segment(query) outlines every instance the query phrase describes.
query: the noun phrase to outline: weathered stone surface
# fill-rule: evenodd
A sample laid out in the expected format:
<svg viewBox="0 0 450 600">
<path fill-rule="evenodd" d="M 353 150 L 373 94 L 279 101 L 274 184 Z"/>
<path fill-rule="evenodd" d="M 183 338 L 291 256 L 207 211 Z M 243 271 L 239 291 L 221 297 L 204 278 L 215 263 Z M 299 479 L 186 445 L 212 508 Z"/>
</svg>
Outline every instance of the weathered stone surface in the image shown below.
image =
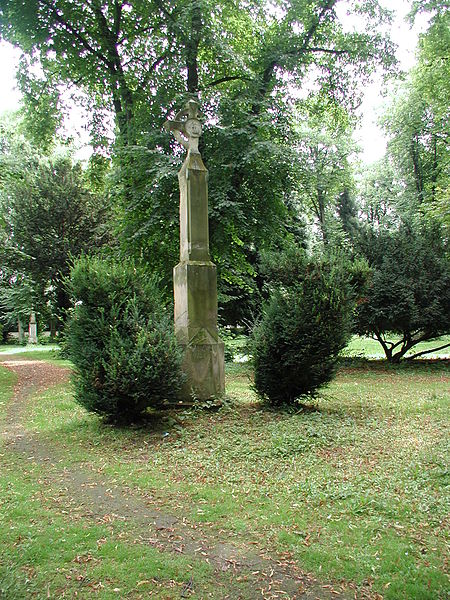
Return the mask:
<svg viewBox="0 0 450 600">
<path fill-rule="evenodd" d="M 209 261 L 185 261 L 178 264 L 174 270 L 175 320 L 175 330 L 178 340 L 185 350 L 184 359 L 184 369 L 187 375 L 187 382 L 182 395 L 185 400 L 193 397 L 203 400 L 224 394 L 224 345 L 219 338 L 217 328 L 217 290 L 215 265 Z"/>
<path fill-rule="evenodd" d="M 201 133 L 201 124 L 198 118 L 198 104 L 191 100 L 176 116 L 175 120 L 166 123 L 166 129 L 173 132 L 176 138 L 188 151 L 187 156 L 178 175 L 180 191 L 180 262 L 174 269 L 175 329 L 177 338 L 184 349 L 184 370 L 187 376 L 187 380 L 181 396 L 183 400 L 197 399 L 205 400 L 217 397 L 224 393 L 224 343 L 219 339 L 217 327 L 217 284 L 216 267 L 210 260 L 209 250 L 207 172 L 198 149 L 198 140 Z"/>
<path fill-rule="evenodd" d="M 38 340 L 37 335 L 37 328 L 36 317 L 34 312 L 32 312 L 30 317 L 29 326 L 29 330 L 28 343 L 33 344 L 37 344 Z"/>
<path fill-rule="evenodd" d="M 180 261 L 209 261 L 208 203 L 207 186 L 207 172 L 200 155 L 189 152 L 178 175 L 180 190 Z"/>
<path fill-rule="evenodd" d="M 217 324 L 217 300 L 216 269 L 214 264 L 209 261 L 201 262 L 185 261 L 178 264 L 174 269 L 175 318 L 175 328 L 179 342 L 186 344 L 195 338 L 200 330 L 207 330 L 214 341 L 218 341 Z"/>
<path fill-rule="evenodd" d="M 224 344 L 220 340 L 213 341 L 205 329 L 199 336 L 192 339 L 188 345 L 181 344 L 184 348 L 183 368 L 187 376 L 186 383 L 181 394 L 181 399 L 188 400 L 199 399 L 197 400 L 219 399 L 223 394 L 225 390 L 224 355 Z"/>
</svg>

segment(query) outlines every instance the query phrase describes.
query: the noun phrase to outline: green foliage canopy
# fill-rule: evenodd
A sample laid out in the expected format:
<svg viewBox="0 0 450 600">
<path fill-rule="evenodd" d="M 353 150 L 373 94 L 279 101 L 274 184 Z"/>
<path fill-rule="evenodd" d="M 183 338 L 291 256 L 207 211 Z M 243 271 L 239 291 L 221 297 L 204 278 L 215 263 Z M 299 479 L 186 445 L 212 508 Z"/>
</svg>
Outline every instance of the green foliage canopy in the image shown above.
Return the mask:
<svg viewBox="0 0 450 600">
<path fill-rule="evenodd" d="M 411 211 L 420 210 L 440 219 L 448 227 L 450 223 L 449 199 L 449 158 L 448 145 L 449 141 L 450 97 L 450 12 L 438 10 L 430 22 L 429 28 L 420 38 L 417 64 L 411 71 L 384 119 L 384 124 L 389 137 L 388 152 L 405 184 L 409 196 L 408 204 Z M 437 6 L 443 3 L 433 3 Z"/>
<path fill-rule="evenodd" d="M 236 306 L 243 306 L 256 293 L 257 255 L 262 248 L 277 247 L 286 234 L 300 235 L 295 199 L 301 156 L 292 149 L 293 89 L 305 86 L 305 96 L 314 95 L 330 106 L 344 106 L 351 110 L 358 102 L 357 82 L 366 79 L 377 64 L 389 68 L 395 60 L 388 38 L 376 29 L 391 17 L 375 0 L 349 1 L 348 12 L 360 18 L 361 28 L 350 31 L 337 13 L 338 0 L 308 0 L 293 2 L 184 0 L 164 2 L 152 0 L 85 2 L 78 0 L 0 0 L 0 35 L 23 49 L 22 87 L 30 98 L 36 98 L 38 87 L 53 102 L 62 86 L 69 86 L 88 106 L 97 145 L 105 142 L 105 133 L 101 126 L 105 111 L 113 111 L 117 128 L 116 175 L 113 188 L 119 234 L 124 254 L 131 254 L 170 279 L 170 270 L 176 261 L 178 232 L 177 217 L 178 193 L 175 175 L 180 161 L 180 149 L 161 128 L 166 119 L 179 109 L 188 94 L 200 97 L 206 120 L 202 154 L 211 174 L 210 189 L 211 242 L 213 258 L 217 263 L 221 296 L 231 320 Z M 42 66 L 41 75 L 32 69 L 34 60 Z"/>
<path fill-rule="evenodd" d="M 41 155 L 20 132 L 19 126 L 12 132 L 3 122 L 1 132 L 0 172 L 1 182 L 0 196 L 1 230 L 4 244 L 0 251 L 2 294 L 10 309 L 15 305 L 17 311 L 21 305 L 24 313 L 32 308 L 46 316 L 63 317 L 63 311 L 70 305 L 62 281 L 69 271 L 69 261 L 84 251 L 99 248 L 107 238 L 107 231 L 103 226 L 108 214 L 101 197 L 91 194 L 82 167 L 63 154 L 46 157 Z M 32 294 L 28 293 L 29 288 L 34 290 Z M 19 297 L 25 300 L 18 303 Z M 30 302 L 35 306 L 28 306 Z"/>
</svg>

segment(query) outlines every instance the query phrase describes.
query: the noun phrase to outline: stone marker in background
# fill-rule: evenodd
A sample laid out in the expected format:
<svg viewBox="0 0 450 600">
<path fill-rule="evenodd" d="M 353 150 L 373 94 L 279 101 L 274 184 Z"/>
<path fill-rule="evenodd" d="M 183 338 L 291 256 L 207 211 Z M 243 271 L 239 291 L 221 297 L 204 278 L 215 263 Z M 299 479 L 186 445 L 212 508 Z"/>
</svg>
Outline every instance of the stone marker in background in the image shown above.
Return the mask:
<svg viewBox="0 0 450 600">
<path fill-rule="evenodd" d="M 216 266 L 211 262 L 209 251 L 207 172 L 198 149 L 198 143 L 202 130 L 199 118 L 199 104 L 192 100 L 186 104 L 184 109 L 176 115 L 175 120 L 166 122 L 165 128 L 173 133 L 178 142 L 187 149 L 187 155 L 178 175 L 180 190 L 180 262 L 174 269 L 175 331 L 178 340 L 184 349 L 184 370 L 187 376 L 187 381 L 182 394 L 183 399 L 196 398 L 202 400 L 211 399 L 224 393 L 224 343 L 219 339 L 217 325 L 217 285 Z"/>
<path fill-rule="evenodd" d="M 37 332 L 37 326 L 35 313 L 34 310 L 31 314 L 29 324 L 29 330 L 28 343 L 32 344 L 36 344 L 38 343 Z"/>
</svg>

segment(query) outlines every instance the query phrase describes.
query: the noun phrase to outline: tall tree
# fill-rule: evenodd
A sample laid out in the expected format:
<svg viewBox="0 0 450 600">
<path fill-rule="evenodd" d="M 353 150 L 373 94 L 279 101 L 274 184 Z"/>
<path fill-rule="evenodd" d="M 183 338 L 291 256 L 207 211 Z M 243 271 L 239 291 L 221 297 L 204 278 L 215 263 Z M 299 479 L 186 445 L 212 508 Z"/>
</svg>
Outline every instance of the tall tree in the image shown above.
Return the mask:
<svg viewBox="0 0 450 600">
<path fill-rule="evenodd" d="M 358 207 L 361 221 L 376 231 L 382 228 L 392 229 L 399 222 L 399 215 L 411 212 L 411 195 L 396 167 L 388 157 L 383 158 L 365 168 L 359 179 Z"/>
<path fill-rule="evenodd" d="M 430 226 L 409 221 L 392 230 L 383 229 L 377 230 L 369 229 L 366 233 L 365 255 L 372 270 L 372 274 L 365 298 L 360 304 L 357 313 L 357 333 L 374 337 L 381 345 L 388 361 L 397 363 L 420 342 L 436 340 L 434 348 L 413 354 L 411 358 L 429 353 L 437 349 L 448 347 L 448 343 L 441 344 L 437 338 L 450 332 L 450 277 L 448 243 L 442 238 L 440 228 L 435 225 Z"/>
<path fill-rule="evenodd" d="M 5 243 L 0 254 L 3 285 L 5 289 L 22 287 L 22 281 L 35 288 L 33 296 L 38 304 L 34 309 L 43 312 L 45 307 L 50 305 L 55 316 L 61 316 L 61 311 L 69 306 L 63 283 L 64 276 L 68 274 L 70 260 L 84 252 L 103 245 L 108 231 L 101 227 L 105 220 L 107 211 L 99 196 L 94 197 L 87 186 L 85 175 L 79 164 L 73 164 L 69 156 L 57 155 L 50 158 L 40 155 L 21 134 L 13 134 L 5 127 L 1 133 L 0 171 L 1 175 L 0 208 L 2 219 L 2 233 Z"/>
<path fill-rule="evenodd" d="M 450 12 L 442 10 L 444 2 L 421 3 L 417 3 L 419 8 L 434 8 L 435 14 L 431 19 L 429 29 L 420 37 L 418 53 L 418 63 L 411 71 L 386 115 L 384 123 L 389 137 L 388 151 L 394 162 L 410 196 L 409 206 L 412 211 L 432 212 L 440 217 L 445 224 L 450 225 L 450 213 L 448 208 L 449 178 L 449 155 L 448 151 L 449 135 L 448 123 L 450 116 L 450 69 L 448 52 L 450 47 Z"/>
<path fill-rule="evenodd" d="M 349 30 L 338 16 L 338 0 L 269 1 L 153 0 L 20 0 L 0 0 L 0 35 L 22 48 L 25 54 L 23 84 L 25 88 L 36 82 L 29 64 L 38 57 L 43 69 L 42 85 L 54 94 L 62 84 L 84 91 L 96 123 L 95 111 L 113 110 L 117 127 L 115 192 L 119 230 L 124 241 L 124 249 L 163 271 L 168 280 L 178 250 L 176 162 L 173 158 L 180 150 L 162 131 L 163 122 L 180 107 L 186 95 L 200 96 L 206 119 L 203 155 L 211 173 L 210 190 L 212 252 L 219 268 L 219 282 L 228 295 L 253 289 L 257 251 L 275 243 L 285 234 L 284 224 L 290 223 L 296 179 L 291 145 L 293 89 L 308 84 L 312 95 L 320 94 L 330 104 L 353 108 L 358 102 L 357 82 L 367 78 L 376 65 L 391 66 L 395 58 L 389 40 L 377 30 L 378 25 L 389 20 L 391 14 L 380 7 L 377 0 L 349 1 L 347 10 L 361 22 L 360 30 Z"/>
<path fill-rule="evenodd" d="M 307 102 L 305 114 L 300 114 L 295 147 L 298 154 L 298 167 L 299 189 L 302 206 L 314 218 L 314 224 L 318 229 L 323 242 L 327 244 L 335 238 L 338 226 L 337 220 L 339 200 L 352 186 L 352 176 L 349 160 L 356 147 L 351 136 L 352 131 L 348 112 L 341 107 L 330 107 L 319 100 Z"/>
</svg>

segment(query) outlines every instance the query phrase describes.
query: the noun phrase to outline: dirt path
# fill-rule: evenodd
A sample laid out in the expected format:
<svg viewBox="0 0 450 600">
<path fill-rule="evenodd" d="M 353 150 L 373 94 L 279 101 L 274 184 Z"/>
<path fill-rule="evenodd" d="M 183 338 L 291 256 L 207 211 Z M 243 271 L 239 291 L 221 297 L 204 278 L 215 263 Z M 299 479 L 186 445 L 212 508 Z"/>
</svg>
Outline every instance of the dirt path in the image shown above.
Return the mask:
<svg viewBox="0 0 450 600">
<path fill-rule="evenodd" d="M 224 535 L 219 540 L 208 527 L 188 522 L 175 515 L 163 512 L 147 498 L 101 477 L 77 464 L 63 468 L 58 465 L 61 458 L 56 448 L 50 445 L 37 434 L 27 431 L 22 424 L 22 417 L 28 401 L 38 392 L 69 379 L 70 371 L 43 361 L 19 359 L 5 356 L 0 359 L 0 364 L 15 372 L 18 378 L 13 397 L 7 408 L 6 418 L 1 432 L 7 451 L 18 453 L 37 463 L 46 465 L 46 479 L 49 486 L 58 487 L 68 506 L 76 506 L 77 514 L 92 522 L 124 521 L 132 528 L 135 537 L 141 544 L 149 544 L 163 551 L 181 554 L 203 559 L 213 565 L 222 584 L 213 597 L 218 600 L 248 598 L 268 599 L 283 598 L 310 600 L 347 599 L 364 596 L 356 596 L 354 590 L 343 592 L 322 584 L 303 574 L 294 562 L 266 556 L 263 550 L 256 551 L 250 547 L 236 547 Z M 204 597 L 192 581 L 192 586 L 199 599 Z M 243 586 L 239 581 L 245 581 L 245 593 Z M 242 596 L 239 590 L 242 586 Z"/>
</svg>

